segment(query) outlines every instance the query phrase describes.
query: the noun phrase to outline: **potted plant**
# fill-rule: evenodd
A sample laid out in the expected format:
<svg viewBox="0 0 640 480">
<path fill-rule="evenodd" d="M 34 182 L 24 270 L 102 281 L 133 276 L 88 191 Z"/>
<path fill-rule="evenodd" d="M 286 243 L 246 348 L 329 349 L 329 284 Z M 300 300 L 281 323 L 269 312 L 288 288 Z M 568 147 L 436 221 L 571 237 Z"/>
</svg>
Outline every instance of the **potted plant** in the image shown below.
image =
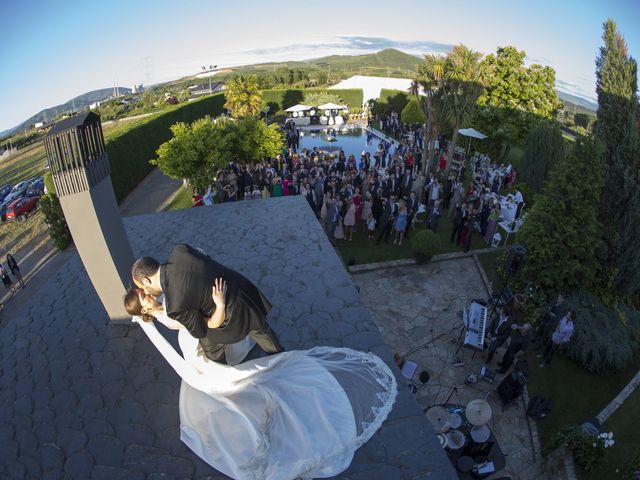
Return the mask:
<svg viewBox="0 0 640 480">
<path fill-rule="evenodd" d="M 417 264 L 424 264 L 431 260 L 431 259 L 441 248 L 441 238 L 431 230 L 426 229 L 419 231 L 410 238 L 410 242 Z"/>
</svg>

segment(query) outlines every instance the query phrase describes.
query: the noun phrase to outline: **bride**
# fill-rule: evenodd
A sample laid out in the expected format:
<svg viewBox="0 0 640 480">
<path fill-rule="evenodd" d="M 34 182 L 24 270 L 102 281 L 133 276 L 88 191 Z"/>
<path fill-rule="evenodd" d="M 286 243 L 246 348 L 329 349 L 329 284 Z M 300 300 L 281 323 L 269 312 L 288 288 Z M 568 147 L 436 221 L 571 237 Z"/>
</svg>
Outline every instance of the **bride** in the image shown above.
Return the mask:
<svg viewBox="0 0 640 480">
<path fill-rule="evenodd" d="M 198 343 L 181 324 L 167 317 L 160 301 L 138 289 L 132 289 L 125 298 L 125 307 L 182 379 L 179 402 L 181 440 L 202 459 L 219 471 L 235 479 L 266 479 L 325 478 L 334 476 L 348 468 L 357 449 L 369 440 L 389 414 L 397 394 L 396 378 L 386 364 L 374 354 L 344 348 L 316 347 L 309 350 L 288 351 L 230 366 L 216 363 L 207 359 Z M 177 331 L 183 358 L 157 330 L 153 322 L 154 318 Z M 235 357 L 241 360 L 248 351 L 247 345 L 234 344 Z M 214 285 L 213 296 L 221 295 Z"/>
</svg>

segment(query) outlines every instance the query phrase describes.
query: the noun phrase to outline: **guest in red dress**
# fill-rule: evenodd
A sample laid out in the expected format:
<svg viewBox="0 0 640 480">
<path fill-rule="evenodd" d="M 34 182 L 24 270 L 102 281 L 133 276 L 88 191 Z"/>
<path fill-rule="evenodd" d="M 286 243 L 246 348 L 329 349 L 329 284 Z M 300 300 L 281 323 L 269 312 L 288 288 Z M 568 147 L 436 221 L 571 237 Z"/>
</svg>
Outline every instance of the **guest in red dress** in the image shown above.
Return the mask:
<svg viewBox="0 0 640 480">
<path fill-rule="evenodd" d="M 447 161 L 445 153 L 440 156 L 439 163 L 439 168 L 442 172 L 443 171 L 446 169 Z"/>
<path fill-rule="evenodd" d="M 195 207 L 204 206 L 203 198 L 199 192 L 198 188 L 194 188 L 192 198 L 192 206 Z"/>
</svg>

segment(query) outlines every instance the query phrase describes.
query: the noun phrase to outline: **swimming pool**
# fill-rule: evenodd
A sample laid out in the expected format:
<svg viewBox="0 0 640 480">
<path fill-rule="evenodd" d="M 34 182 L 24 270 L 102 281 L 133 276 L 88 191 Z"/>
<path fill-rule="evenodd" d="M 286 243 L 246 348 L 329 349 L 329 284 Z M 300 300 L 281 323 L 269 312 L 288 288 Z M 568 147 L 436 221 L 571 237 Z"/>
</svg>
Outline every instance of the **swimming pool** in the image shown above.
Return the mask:
<svg viewBox="0 0 640 480">
<path fill-rule="evenodd" d="M 314 147 L 336 155 L 342 149 L 347 157 L 352 153 L 358 160 L 364 151 L 369 152 L 372 158 L 375 153 L 381 140 L 378 136 L 360 127 L 346 127 L 333 129 L 328 128 L 315 130 L 307 130 L 301 131 L 300 142 L 298 152 L 301 152 L 305 148 L 311 151 Z"/>
</svg>

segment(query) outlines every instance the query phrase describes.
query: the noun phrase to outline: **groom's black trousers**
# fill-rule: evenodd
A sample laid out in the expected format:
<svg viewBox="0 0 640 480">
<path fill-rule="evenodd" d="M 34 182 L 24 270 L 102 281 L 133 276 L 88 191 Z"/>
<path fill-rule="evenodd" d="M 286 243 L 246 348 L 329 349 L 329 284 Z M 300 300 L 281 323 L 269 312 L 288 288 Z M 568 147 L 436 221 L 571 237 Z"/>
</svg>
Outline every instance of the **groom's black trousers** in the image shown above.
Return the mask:
<svg viewBox="0 0 640 480">
<path fill-rule="evenodd" d="M 259 329 L 250 331 L 248 336 L 255 340 L 259 347 L 268 354 L 274 354 L 283 351 L 275 334 L 268 324 L 265 321 L 264 327 Z M 226 364 L 225 350 L 226 344 L 217 343 L 208 337 L 200 338 L 200 344 L 207 358 L 218 363 Z"/>
</svg>

